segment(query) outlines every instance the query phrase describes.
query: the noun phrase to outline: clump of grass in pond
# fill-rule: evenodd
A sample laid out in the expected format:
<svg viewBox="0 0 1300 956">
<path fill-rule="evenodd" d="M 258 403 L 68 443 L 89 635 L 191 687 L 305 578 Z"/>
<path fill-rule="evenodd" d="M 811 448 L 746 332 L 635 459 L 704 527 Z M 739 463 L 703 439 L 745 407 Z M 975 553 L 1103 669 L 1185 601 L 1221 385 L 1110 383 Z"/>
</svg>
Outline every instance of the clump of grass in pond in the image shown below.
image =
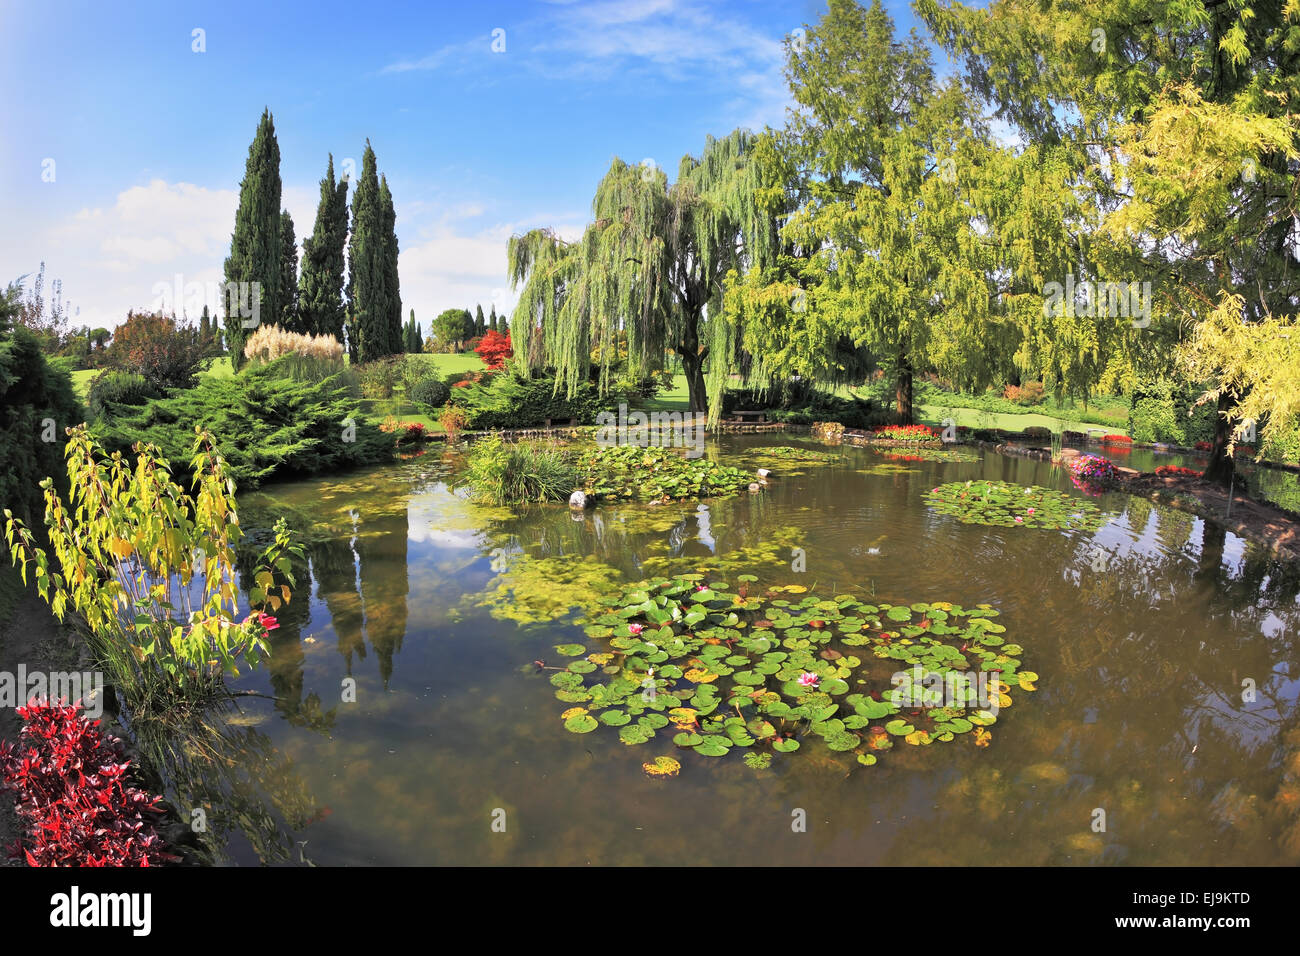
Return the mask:
<svg viewBox="0 0 1300 956">
<path fill-rule="evenodd" d="M 965 523 L 1012 527 L 1019 526 L 1053 529 L 1097 530 L 1107 521 L 1096 504 L 1061 492 L 1037 486 L 1026 487 L 999 481 L 979 480 L 944 484 L 934 488 L 923 497 L 939 513 L 952 516 Z"/>
<path fill-rule="evenodd" d="M 1006 642 L 995 610 L 984 604 L 968 610 L 947 602 L 900 605 L 867 603 L 851 596 L 819 597 L 800 584 L 758 589 L 754 575 L 738 575 L 735 586 L 696 573 L 671 578 L 654 578 L 597 600 L 585 619 L 585 634 L 602 648 L 550 677 L 558 699 L 571 706 L 560 715 L 567 729 L 578 734 L 614 726 L 623 745 L 638 746 L 669 735 L 676 746 L 707 757 L 722 757 L 737 749 L 755 771 L 768 767 L 774 755 L 794 753 L 810 740 L 819 740 L 817 753 L 855 754 L 855 766 L 873 766 L 878 754 L 899 744 L 917 747 L 969 738 L 982 747 L 992 738 L 986 729 L 1011 702 L 1010 689 L 1034 690 L 1037 674 L 1019 670 L 1023 648 Z"/>
<path fill-rule="evenodd" d="M 745 471 L 704 458 L 691 458 L 659 448 L 641 448 L 637 446 L 611 446 L 592 449 L 581 455 L 577 462 L 580 482 L 584 490 L 602 499 L 623 499 L 649 502 L 701 498 L 734 494 L 748 487 L 753 478 Z"/>
<path fill-rule="evenodd" d="M 507 443 L 494 434 L 475 443 L 468 455 L 461 482 L 469 486 L 478 500 L 497 505 L 520 502 L 541 502 L 562 500 L 568 497 L 576 484 L 576 472 L 568 452 L 563 448 L 552 443 L 538 442 Z"/>
</svg>

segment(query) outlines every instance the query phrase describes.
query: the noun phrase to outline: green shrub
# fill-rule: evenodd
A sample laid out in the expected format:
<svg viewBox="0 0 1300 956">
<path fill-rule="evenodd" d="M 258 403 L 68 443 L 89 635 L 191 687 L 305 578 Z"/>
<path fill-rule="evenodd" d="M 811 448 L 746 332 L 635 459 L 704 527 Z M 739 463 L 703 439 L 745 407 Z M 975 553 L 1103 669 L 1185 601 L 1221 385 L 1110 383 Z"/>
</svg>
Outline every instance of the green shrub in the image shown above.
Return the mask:
<svg viewBox="0 0 1300 956">
<path fill-rule="evenodd" d="M 419 381 L 407 388 L 407 399 L 415 405 L 428 409 L 438 409 L 446 404 L 450 395 L 450 388 L 443 382 L 434 376 Z"/>
<path fill-rule="evenodd" d="M 448 405 L 465 411 L 467 428 L 474 430 L 524 428 L 543 424 L 545 420 L 562 421 L 574 419 L 580 424 L 593 424 L 599 411 L 617 409 L 619 402 L 629 402 L 626 394 L 611 392 L 602 398 L 592 383 L 583 383 L 573 398 L 567 398 L 563 392 L 553 393 L 555 379 L 549 376 L 533 376 L 508 368 L 485 379 L 482 383 L 452 388 Z"/>
<path fill-rule="evenodd" d="M 113 415 L 113 405 L 139 406 L 160 397 L 159 391 L 143 376 L 132 373 L 106 369 L 94 378 L 87 392 L 87 402 L 91 418 L 95 420 Z"/>
<path fill-rule="evenodd" d="M 1169 398 L 1147 397 L 1135 402 L 1130 415 L 1129 428 L 1130 436 L 1137 442 L 1166 442 L 1181 445 L 1186 444 L 1186 432 L 1175 410 L 1173 401 Z"/>
<path fill-rule="evenodd" d="M 65 429 L 83 422 L 84 414 L 67 373 L 50 365 L 42 353 L 39 340 L 24 327 L 15 327 L 11 334 L 3 334 L 6 294 L 0 291 L 0 464 L 0 508 L 7 508 L 30 526 L 44 511 L 39 481 L 53 475 L 60 492 L 66 489 L 66 472 L 62 456 Z"/>
<path fill-rule="evenodd" d="M 356 374 L 362 395 L 369 399 L 391 399 L 396 385 L 401 376 L 405 356 L 392 356 L 362 364 L 355 367 Z"/>
<path fill-rule="evenodd" d="M 146 698 L 159 693 L 157 713 L 173 711 L 178 697 L 190 699 L 220 692 L 223 674 L 237 675 L 242 662 L 254 667 L 269 654 L 265 616 L 291 598 L 292 577 L 285 577 L 294 548 L 284 523 L 277 524 L 274 541 L 250 577 L 258 582 L 247 591 L 251 614 L 240 612 L 235 564 L 236 546 L 242 533 L 227 472 L 208 435 L 191 430 L 183 460 L 193 461 L 191 479 L 180 485 L 172 477 L 171 464 L 148 446 L 141 447 L 136 467 L 104 455 L 83 426 L 73 429 L 67 447 L 68 504 L 51 491 L 45 495 L 44 523 L 52 543 L 51 556 L 38 546 L 25 523 L 6 514 L 5 536 L 15 561 L 61 620 L 68 609 L 75 609 L 90 630 L 93 644 L 117 687 L 126 689 L 138 719 Z"/>
<path fill-rule="evenodd" d="M 1031 426 L 1023 429 L 1023 434 L 1026 441 L 1035 442 L 1050 442 L 1052 436 L 1052 432 L 1050 428 L 1039 426 Z"/>
<path fill-rule="evenodd" d="M 1267 438 L 1263 445 L 1262 450 L 1265 458 L 1272 461 L 1291 463 L 1300 462 L 1300 422 L 1286 431 L 1271 428 L 1266 431 Z"/>
<path fill-rule="evenodd" d="M 409 400 L 412 391 L 421 381 L 437 377 L 437 369 L 433 362 L 421 354 L 406 354 L 401 362 L 400 377 L 402 385 Z"/>
<path fill-rule="evenodd" d="M 313 474 L 390 459 L 394 443 L 374 425 L 360 420 L 358 405 L 341 374 L 316 382 L 298 382 L 284 376 L 276 363 L 250 368 L 231 378 L 203 378 L 197 387 L 133 410 L 124 407 L 114 420 L 96 423 L 94 431 L 109 451 L 127 452 L 136 440 L 157 444 L 167 459 L 186 461 L 196 424 L 210 431 L 227 465 L 227 472 L 242 488 L 252 487 L 271 478 Z"/>
<path fill-rule="evenodd" d="M 535 442 L 507 443 L 494 434 L 477 441 L 471 449 L 462 478 L 477 499 L 497 505 L 519 502 L 540 502 L 560 500 L 568 497 L 575 485 L 575 468 L 568 454 L 560 446 Z"/>
</svg>

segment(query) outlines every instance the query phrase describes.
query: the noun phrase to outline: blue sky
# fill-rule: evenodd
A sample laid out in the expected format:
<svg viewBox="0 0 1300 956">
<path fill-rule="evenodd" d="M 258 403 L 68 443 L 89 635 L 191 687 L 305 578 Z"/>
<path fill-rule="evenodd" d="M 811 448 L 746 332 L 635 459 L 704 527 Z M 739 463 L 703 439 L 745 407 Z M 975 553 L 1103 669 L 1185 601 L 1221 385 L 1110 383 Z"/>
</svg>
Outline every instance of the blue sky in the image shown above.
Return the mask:
<svg viewBox="0 0 1300 956">
<path fill-rule="evenodd" d="M 0 2 L 0 84 L 5 135 L 0 145 L 0 283 L 36 270 L 42 259 L 84 324 L 115 326 L 130 308 L 154 307 L 161 287 L 219 282 L 249 143 L 264 105 L 273 111 L 282 157 L 284 204 L 294 217 L 298 241 L 311 230 L 327 154 L 358 163 L 368 136 L 395 196 L 403 302 L 424 325 L 443 308 L 481 304 L 507 310 L 516 298 L 504 279 L 505 242 L 512 233 L 547 225 L 576 236 L 587 221 L 594 187 L 614 156 L 663 164 L 673 175 L 681 155 L 738 126 L 781 125 L 789 102 L 782 71 L 784 36 L 819 17 L 825 0 L 534 0 L 514 2 L 336 3 Z M 906 3 L 887 0 L 900 31 L 916 24 Z M 194 30 L 202 30 L 203 52 L 195 52 Z"/>
</svg>

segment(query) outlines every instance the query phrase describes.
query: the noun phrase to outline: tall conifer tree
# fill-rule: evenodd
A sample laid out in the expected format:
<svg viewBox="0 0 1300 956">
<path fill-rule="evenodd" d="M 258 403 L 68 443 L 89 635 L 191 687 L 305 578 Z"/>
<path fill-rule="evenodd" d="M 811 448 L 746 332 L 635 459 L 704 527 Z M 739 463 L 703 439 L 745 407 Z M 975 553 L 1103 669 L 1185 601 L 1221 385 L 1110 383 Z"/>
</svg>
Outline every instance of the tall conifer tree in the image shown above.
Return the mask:
<svg viewBox="0 0 1300 956">
<path fill-rule="evenodd" d="M 283 306 L 281 282 L 282 259 L 280 154 L 270 110 L 265 109 L 254 139 L 250 145 L 231 244 L 230 256 L 225 260 L 224 275 L 228 283 L 257 283 L 260 290 L 258 320 L 276 321 L 281 315 Z M 243 343 L 251 331 L 235 302 L 238 297 L 232 289 L 223 307 L 226 313 L 224 320 L 233 365 L 237 370 L 243 363 Z"/>
<path fill-rule="evenodd" d="M 294 223 L 288 210 L 281 210 L 281 266 L 282 300 L 281 312 L 277 320 L 284 330 L 298 332 L 306 331 L 301 325 L 298 313 L 297 290 L 298 255 Z"/>
<path fill-rule="evenodd" d="M 348 234 L 347 178 L 336 181 L 331 153 L 326 176 L 320 182 L 320 197 L 313 234 L 304 239 L 302 266 L 298 294 L 299 318 L 303 331 L 319 335 L 331 335 L 343 342 L 345 316 L 344 291 L 345 250 Z"/>
</svg>

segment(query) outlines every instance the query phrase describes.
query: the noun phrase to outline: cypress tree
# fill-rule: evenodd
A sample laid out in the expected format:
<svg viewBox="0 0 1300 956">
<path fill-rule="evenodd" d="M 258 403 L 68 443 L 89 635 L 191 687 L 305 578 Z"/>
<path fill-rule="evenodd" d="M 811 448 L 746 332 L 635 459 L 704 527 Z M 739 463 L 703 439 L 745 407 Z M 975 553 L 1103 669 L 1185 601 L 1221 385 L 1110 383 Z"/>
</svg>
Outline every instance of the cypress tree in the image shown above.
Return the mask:
<svg viewBox="0 0 1300 956">
<path fill-rule="evenodd" d="M 300 332 L 305 331 L 300 324 L 297 305 L 297 282 L 298 260 L 294 223 L 288 210 L 281 210 L 281 262 L 282 306 L 278 321 L 281 327 L 287 331 Z"/>
<path fill-rule="evenodd" d="M 403 351 L 403 326 L 401 316 L 401 303 L 398 273 L 398 242 L 395 233 L 395 211 L 391 193 L 385 177 L 381 177 L 379 198 L 381 211 L 384 242 L 384 290 L 386 301 L 387 327 L 390 353 L 399 353 Z"/>
<path fill-rule="evenodd" d="M 475 330 L 476 335 L 480 337 L 486 334 L 487 326 L 481 304 L 476 305 Z"/>
<path fill-rule="evenodd" d="M 381 224 L 378 206 L 378 181 L 374 151 L 367 140 L 362 163 L 362 170 L 353 196 L 352 211 L 352 229 L 348 250 L 348 328 L 349 350 L 354 363 L 369 361 L 386 353 L 386 335 L 377 335 L 382 329 L 382 313 L 379 326 L 375 325 L 375 308 L 382 309 L 382 241 L 380 233 Z"/>
<path fill-rule="evenodd" d="M 347 179 L 336 182 L 331 154 L 329 158 L 326 177 L 320 181 L 320 198 L 313 234 L 304 239 L 302 267 L 298 293 L 299 321 L 304 332 L 320 335 L 332 335 L 342 343 L 344 336 L 344 284 L 345 250 L 348 232 Z"/>
<path fill-rule="evenodd" d="M 423 351 L 423 342 L 420 326 L 416 323 L 414 310 L 410 309 L 409 321 L 404 328 L 404 345 L 406 353 L 418 353 Z"/>
<path fill-rule="evenodd" d="M 232 239 L 230 255 L 225 261 L 224 273 L 227 283 L 258 283 L 260 287 L 259 320 L 275 321 L 282 313 L 281 282 L 281 197 L 280 154 L 270 111 L 265 109 L 249 150 Z M 251 330 L 244 328 L 245 316 L 240 316 L 235 289 L 230 289 L 226 304 L 224 322 L 233 365 L 237 370 L 243 363 L 243 343 Z M 250 291 L 250 305 L 254 294 Z"/>
<path fill-rule="evenodd" d="M 499 331 L 498 326 L 498 317 L 495 310 L 495 306 L 493 303 L 490 310 L 489 325 L 490 331 Z"/>
</svg>

